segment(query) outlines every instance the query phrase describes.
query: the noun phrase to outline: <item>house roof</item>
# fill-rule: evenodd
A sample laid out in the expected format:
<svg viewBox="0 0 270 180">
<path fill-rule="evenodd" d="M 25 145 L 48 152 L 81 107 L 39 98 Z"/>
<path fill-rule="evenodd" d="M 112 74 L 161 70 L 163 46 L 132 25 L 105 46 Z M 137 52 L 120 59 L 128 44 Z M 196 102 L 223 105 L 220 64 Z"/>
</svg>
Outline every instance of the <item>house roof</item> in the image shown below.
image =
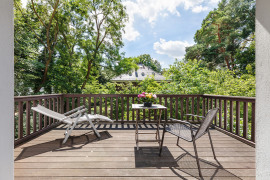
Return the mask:
<svg viewBox="0 0 270 180">
<path fill-rule="evenodd" d="M 138 64 L 139 68 L 139 69 L 127 74 L 124 74 L 116 77 L 111 80 L 117 82 L 134 81 L 141 81 L 148 77 L 154 76 L 154 78 L 157 82 L 158 81 L 166 80 L 166 78 L 159 73 L 155 71 L 150 68 L 140 64 Z"/>
</svg>

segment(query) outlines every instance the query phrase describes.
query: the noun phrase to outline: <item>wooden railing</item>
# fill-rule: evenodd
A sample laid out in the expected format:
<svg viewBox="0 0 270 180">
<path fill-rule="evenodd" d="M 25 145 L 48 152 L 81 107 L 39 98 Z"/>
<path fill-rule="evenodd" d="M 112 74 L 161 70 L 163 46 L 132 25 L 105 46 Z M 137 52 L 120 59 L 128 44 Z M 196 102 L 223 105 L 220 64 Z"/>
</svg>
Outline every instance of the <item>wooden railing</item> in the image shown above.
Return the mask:
<svg viewBox="0 0 270 180">
<path fill-rule="evenodd" d="M 140 102 L 136 94 L 60 94 L 58 95 L 26 96 L 24 97 L 15 97 L 15 145 L 16 145 L 53 128 L 59 124 L 58 122 L 52 119 L 35 112 L 31 111 L 31 107 L 40 104 L 45 106 L 55 111 L 62 113 L 83 105 L 88 109 L 88 113 L 97 114 L 101 114 L 109 117 L 119 123 L 135 123 L 136 114 L 131 108 L 131 104 Z M 162 115 L 162 119 L 164 120 L 170 117 L 178 119 L 184 119 L 193 122 L 197 121 L 197 118 L 185 116 L 185 114 L 192 114 L 205 115 L 208 110 L 215 107 L 219 107 L 219 113 L 213 123 L 220 130 L 230 135 L 240 138 L 240 140 L 246 140 L 249 144 L 254 145 L 255 139 L 255 98 L 224 96 L 202 95 L 175 95 L 159 94 L 156 102 L 167 107 L 167 109 Z M 140 113 L 139 118 L 144 123 L 152 123 L 157 118 L 158 112 L 155 110 L 151 111 L 145 110 Z"/>
<path fill-rule="evenodd" d="M 63 100 L 63 95 L 38 95 L 36 96 L 23 96 L 15 97 L 14 100 L 15 104 L 14 105 L 14 111 L 15 109 L 14 115 L 15 119 L 14 120 L 14 131 L 15 145 L 19 144 L 47 131 L 56 126 L 60 123 L 56 121 L 55 120 L 42 115 L 42 114 L 33 111 L 30 109 L 38 104 L 39 104 L 58 112 L 62 113 L 63 111 L 63 105 L 62 98 Z"/>
<path fill-rule="evenodd" d="M 233 137 L 235 137 L 239 140 L 241 140 L 255 147 L 255 98 L 245 97 L 230 96 L 208 95 L 203 95 L 203 107 L 202 105 L 203 112 L 203 116 L 210 108 L 218 107 L 219 111 L 213 123 L 216 127 L 216 129 L 220 130 L 225 133 L 231 135 L 237 135 Z"/>
</svg>

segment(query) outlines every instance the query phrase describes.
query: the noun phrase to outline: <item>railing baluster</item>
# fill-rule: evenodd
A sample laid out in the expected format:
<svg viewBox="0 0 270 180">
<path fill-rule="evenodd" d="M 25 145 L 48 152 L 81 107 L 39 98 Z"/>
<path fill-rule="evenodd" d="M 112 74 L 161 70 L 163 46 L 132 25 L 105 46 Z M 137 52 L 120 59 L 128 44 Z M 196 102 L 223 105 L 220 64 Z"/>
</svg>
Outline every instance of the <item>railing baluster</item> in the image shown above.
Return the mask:
<svg viewBox="0 0 270 180">
<path fill-rule="evenodd" d="M 175 104 L 175 118 L 178 119 L 178 97 L 176 95 L 175 99 L 176 97 L 175 101 L 176 99 Z"/>
<path fill-rule="evenodd" d="M 135 112 L 136 111 L 132 110 L 132 121 L 135 121 Z M 134 102 L 134 97 L 132 97 L 132 104 L 134 104 L 135 100 Z"/>
<path fill-rule="evenodd" d="M 94 114 L 97 114 L 96 101 L 96 97 L 94 97 Z"/>
<path fill-rule="evenodd" d="M 243 136 L 246 140 L 247 139 L 248 127 L 248 103 L 246 102 L 244 102 L 244 106 L 243 109 L 244 107 L 243 116 Z"/>
<path fill-rule="evenodd" d="M 239 101 L 236 101 L 236 135 L 239 135 L 239 131 L 240 117 L 240 105 Z"/>
<path fill-rule="evenodd" d="M 143 123 L 145 123 L 145 109 L 143 109 Z"/>
<path fill-rule="evenodd" d="M 26 135 L 29 135 L 30 133 L 30 107 L 31 109 L 30 105 L 30 101 L 26 101 Z"/>
<path fill-rule="evenodd" d="M 88 98 L 88 113 L 91 114 L 92 114 L 92 109 L 91 111 L 92 106 L 91 97 L 90 95 Z"/>
<path fill-rule="evenodd" d="M 108 113 L 107 112 L 107 97 L 104 98 L 105 108 L 105 115 L 106 117 Z"/>
<path fill-rule="evenodd" d="M 184 103 L 184 98 L 182 96 L 181 101 L 181 120 L 184 120 L 184 109 L 183 111 Z"/>
<path fill-rule="evenodd" d="M 118 121 L 118 108 L 119 110 L 118 103 L 118 97 L 116 97 L 116 121 Z"/>
<path fill-rule="evenodd" d="M 205 98 L 203 96 L 202 100 L 203 98 L 202 109 L 202 115 L 205 116 Z"/>
<path fill-rule="evenodd" d="M 129 96 L 127 96 L 127 121 L 129 121 L 129 104 L 130 104 L 129 100 Z"/>
<path fill-rule="evenodd" d="M 223 100 L 219 99 L 219 127 L 222 128 L 222 101 Z"/>
<path fill-rule="evenodd" d="M 251 141 L 255 142 L 255 103 L 252 103 L 252 109 L 251 124 Z"/>
<path fill-rule="evenodd" d="M 51 104 L 52 106 L 51 102 L 52 104 L 51 99 L 50 97 L 49 102 L 49 108 L 47 109 L 51 109 Z M 51 117 L 49 117 L 49 125 L 51 125 L 51 121 L 52 121 Z"/>
<path fill-rule="evenodd" d="M 47 118 L 48 120 L 47 116 L 44 115 L 44 128 L 47 127 Z M 47 99 L 44 99 L 44 107 L 48 108 L 47 107 Z"/>
<path fill-rule="evenodd" d="M 165 120 L 167 120 L 167 108 L 165 111 Z M 165 97 L 165 107 L 167 107 L 167 97 Z"/>
<path fill-rule="evenodd" d="M 207 113 L 209 110 L 209 98 L 207 98 L 206 106 L 207 105 L 206 109 Z"/>
<path fill-rule="evenodd" d="M 227 100 L 224 100 L 224 129 L 227 130 Z"/>
<path fill-rule="evenodd" d="M 174 98 L 170 97 L 170 117 L 173 118 L 173 99 Z"/>
<path fill-rule="evenodd" d="M 124 110 L 125 110 L 123 97 L 121 97 L 121 120 L 122 122 L 120 123 L 124 123 Z"/>
<path fill-rule="evenodd" d="M 196 114 L 199 115 L 200 115 L 200 97 L 197 97 L 197 110 Z M 197 121 L 198 120 L 201 118 L 197 117 Z"/>
<path fill-rule="evenodd" d="M 110 100 L 110 118 L 113 119 L 113 97 L 111 97 Z"/>
<path fill-rule="evenodd" d="M 51 99 L 53 100 L 53 111 L 57 111 L 58 113 L 58 109 L 56 109 L 56 105 L 55 102 L 56 104 L 55 98 Z M 53 123 L 55 123 L 55 119 L 53 119 Z M 57 97 L 57 99 L 58 99 L 58 98 Z"/>
<path fill-rule="evenodd" d="M 214 123 L 215 121 L 215 125 L 217 125 L 217 116 L 215 116 Z M 215 99 L 215 103 L 214 107 L 217 108 L 217 99 Z"/>
<path fill-rule="evenodd" d="M 191 107 L 192 105 L 191 109 L 192 107 L 191 111 L 191 114 L 194 114 L 194 97 L 192 97 L 192 102 Z M 194 116 L 192 116 L 192 120 L 194 123 Z"/>
<path fill-rule="evenodd" d="M 233 102 L 234 101 L 230 100 L 230 132 L 233 132 Z"/>
<path fill-rule="evenodd" d="M 186 114 L 189 114 L 189 97 L 187 97 L 186 100 Z M 185 116 L 187 117 L 187 122 L 189 120 L 189 116 Z"/>
<path fill-rule="evenodd" d="M 37 113 L 39 114 L 39 130 L 43 129 L 42 128 L 42 114 L 41 113 Z M 40 98 L 39 103 L 39 105 L 42 105 L 42 100 Z"/>
<path fill-rule="evenodd" d="M 60 102 L 57 103 L 57 106 L 61 105 L 60 106 L 59 108 L 58 106 L 58 110 L 61 111 L 59 112 L 63 114 L 65 112 L 64 109 L 64 99 L 63 95 L 59 98 Z"/>
<path fill-rule="evenodd" d="M 19 115 L 18 120 L 18 139 L 21 139 L 23 136 L 23 103 L 21 100 L 18 104 Z"/>
<path fill-rule="evenodd" d="M 102 101 L 103 103 L 102 98 L 100 95 L 99 102 L 99 107 L 100 111 L 99 112 L 101 116 L 102 114 Z"/>
<path fill-rule="evenodd" d="M 36 111 L 33 111 L 33 132 L 36 132 Z M 36 100 L 34 100 L 33 103 L 33 107 L 36 107 Z"/>
</svg>

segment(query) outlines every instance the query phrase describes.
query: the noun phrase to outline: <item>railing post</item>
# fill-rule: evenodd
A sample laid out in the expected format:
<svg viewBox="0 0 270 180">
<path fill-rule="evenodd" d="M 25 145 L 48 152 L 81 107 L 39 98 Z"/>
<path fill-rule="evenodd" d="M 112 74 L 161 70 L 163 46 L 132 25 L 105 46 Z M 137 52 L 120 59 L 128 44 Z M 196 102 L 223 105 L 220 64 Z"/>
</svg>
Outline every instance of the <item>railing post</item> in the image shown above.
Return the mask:
<svg viewBox="0 0 270 180">
<path fill-rule="evenodd" d="M 23 136 L 23 103 L 21 100 L 18 104 L 19 115 L 18 122 L 18 139 L 21 139 Z"/>
<path fill-rule="evenodd" d="M 251 141 L 255 142 L 255 103 L 252 103 L 252 110 L 251 125 Z"/>
</svg>

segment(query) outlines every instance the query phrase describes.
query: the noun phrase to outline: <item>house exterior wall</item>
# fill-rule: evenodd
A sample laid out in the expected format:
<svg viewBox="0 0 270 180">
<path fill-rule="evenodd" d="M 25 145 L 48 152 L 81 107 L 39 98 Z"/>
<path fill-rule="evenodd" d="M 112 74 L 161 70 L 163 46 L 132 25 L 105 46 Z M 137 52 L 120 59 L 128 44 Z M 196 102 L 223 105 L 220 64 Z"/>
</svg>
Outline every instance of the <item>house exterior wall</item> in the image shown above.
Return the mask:
<svg viewBox="0 0 270 180">
<path fill-rule="evenodd" d="M 270 0 L 257 0 L 256 3 L 256 168 L 256 179 L 260 180 L 269 179 L 270 175 L 270 139 L 269 141 L 270 133 L 270 71 L 270 9 L 269 11 L 270 4 Z"/>
<path fill-rule="evenodd" d="M 13 108 L 14 104 L 14 85 L 14 75 L 13 48 L 14 37 L 13 28 L 13 0 L 0 0 L 0 64 L 1 62 L 0 69 L 0 123 L 1 124 L 0 131 L 0 180 L 10 180 L 14 178 L 13 154 L 14 144 L 14 135 L 13 137 L 14 125 L 13 116 L 14 112 Z"/>
</svg>

